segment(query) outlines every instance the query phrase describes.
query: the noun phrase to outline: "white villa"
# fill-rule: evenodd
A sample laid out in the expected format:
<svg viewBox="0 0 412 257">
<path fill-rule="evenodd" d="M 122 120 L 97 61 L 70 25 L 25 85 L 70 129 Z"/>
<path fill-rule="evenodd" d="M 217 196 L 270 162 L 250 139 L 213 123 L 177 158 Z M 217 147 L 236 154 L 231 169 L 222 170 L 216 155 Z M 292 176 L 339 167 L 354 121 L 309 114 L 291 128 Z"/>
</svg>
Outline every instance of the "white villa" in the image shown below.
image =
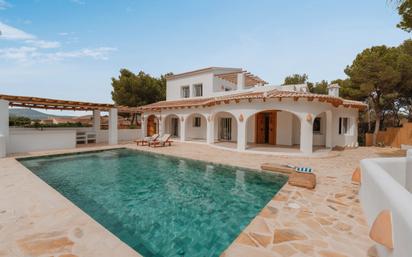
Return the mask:
<svg viewBox="0 0 412 257">
<path fill-rule="evenodd" d="M 155 133 L 163 134 L 167 133 L 180 140 L 205 143 L 219 147 L 223 147 L 239 151 L 255 151 L 273 153 L 295 153 L 309 155 L 317 151 L 325 151 L 336 146 L 347 147 L 354 147 L 358 146 L 357 137 L 358 111 L 366 106 L 361 102 L 346 100 L 339 97 L 339 86 L 335 84 L 328 87 L 329 94 L 325 95 L 309 93 L 306 85 L 273 86 L 256 76 L 240 68 L 210 67 L 193 71 L 167 76 L 167 100 L 141 107 L 142 113 L 142 136 L 149 136 Z"/>
</svg>

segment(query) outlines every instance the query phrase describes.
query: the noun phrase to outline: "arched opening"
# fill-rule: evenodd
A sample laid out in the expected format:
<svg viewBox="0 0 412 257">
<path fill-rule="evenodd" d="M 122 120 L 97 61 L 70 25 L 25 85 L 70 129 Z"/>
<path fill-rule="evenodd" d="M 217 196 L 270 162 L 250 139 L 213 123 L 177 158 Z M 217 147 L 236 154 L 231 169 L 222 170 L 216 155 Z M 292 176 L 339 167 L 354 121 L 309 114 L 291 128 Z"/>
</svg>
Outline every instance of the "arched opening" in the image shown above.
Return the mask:
<svg viewBox="0 0 412 257">
<path fill-rule="evenodd" d="M 315 117 L 313 121 L 313 144 L 314 150 L 317 148 L 321 147 L 325 147 L 326 143 L 326 112 L 322 112 Z"/>
<path fill-rule="evenodd" d="M 214 130 L 213 137 L 216 144 L 227 147 L 236 148 L 238 126 L 236 117 L 232 114 L 228 112 L 219 112 L 214 115 Z"/>
<path fill-rule="evenodd" d="M 332 112 L 329 110 L 326 111 L 321 113 L 316 116 L 313 121 L 313 152 L 324 149 L 330 149 L 333 147 L 332 142 L 332 135 L 333 127 L 332 116 Z"/>
<path fill-rule="evenodd" d="M 185 121 L 185 126 L 186 136 L 185 140 L 191 141 L 195 141 L 206 142 L 207 128 L 207 121 L 204 115 L 197 113 L 195 113 L 188 116 Z"/>
<path fill-rule="evenodd" d="M 159 132 L 159 122 L 158 118 L 154 115 L 150 115 L 147 119 L 147 136 L 152 136 L 154 134 L 158 134 Z"/>
<path fill-rule="evenodd" d="M 295 151 L 299 152 L 300 138 L 300 118 L 291 112 L 280 110 L 266 110 L 255 113 L 247 119 L 246 124 L 247 149 L 251 150 L 276 151 Z"/>
<path fill-rule="evenodd" d="M 170 134 L 172 138 L 180 138 L 180 120 L 178 116 L 174 114 L 170 114 L 164 118 L 164 128 L 165 134 Z"/>
</svg>

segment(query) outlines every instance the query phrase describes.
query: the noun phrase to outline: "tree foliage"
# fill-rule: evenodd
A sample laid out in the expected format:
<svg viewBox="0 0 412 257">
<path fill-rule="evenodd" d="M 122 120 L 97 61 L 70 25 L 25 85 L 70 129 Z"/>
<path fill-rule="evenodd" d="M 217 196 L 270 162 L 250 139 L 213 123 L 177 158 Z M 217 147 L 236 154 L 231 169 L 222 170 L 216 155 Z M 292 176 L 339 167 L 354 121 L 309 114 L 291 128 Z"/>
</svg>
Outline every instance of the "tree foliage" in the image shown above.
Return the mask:
<svg viewBox="0 0 412 257">
<path fill-rule="evenodd" d="M 376 46 L 364 50 L 359 54 L 356 57 L 352 64 L 346 67 L 345 72 L 348 76 L 350 80 L 350 88 L 354 94 L 364 99 L 369 98 L 371 101 L 375 114 L 376 118 L 374 134 L 375 139 L 380 127 L 380 123 L 384 113 L 384 108 L 387 103 L 385 102 L 396 96 L 395 90 L 401 79 L 401 74 L 397 69 L 397 61 L 399 57 L 399 48 L 380 46 Z"/>
<path fill-rule="evenodd" d="M 328 81 L 324 80 L 322 80 L 322 81 L 314 83 L 310 82 L 307 83 L 309 91 L 312 93 L 319 94 L 328 94 Z"/>
<path fill-rule="evenodd" d="M 293 85 L 302 84 L 306 83 L 308 79 L 308 75 L 306 74 L 292 74 L 294 75 L 287 76 L 284 80 L 284 81 L 283 85 Z"/>
<path fill-rule="evenodd" d="M 408 32 L 411 32 L 412 30 L 412 0 L 398 0 L 397 3 L 398 14 L 401 16 L 401 20 L 397 25 L 397 27 L 402 29 Z"/>
<path fill-rule="evenodd" d="M 163 75 L 159 78 L 153 77 L 141 71 L 137 74 L 134 73 L 126 69 L 121 69 L 120 74 L 118 78 L 112 78 L 112 85 L 113 89 L 112 94 L 112 98 L 115 103 L 119 105 L 123 105 L 133 107 L 144 105 L 152 103 L 159 101 L 165 100 L 166 96 L 166 80 L 165 76 L 169 74 Z"/>
</svg>

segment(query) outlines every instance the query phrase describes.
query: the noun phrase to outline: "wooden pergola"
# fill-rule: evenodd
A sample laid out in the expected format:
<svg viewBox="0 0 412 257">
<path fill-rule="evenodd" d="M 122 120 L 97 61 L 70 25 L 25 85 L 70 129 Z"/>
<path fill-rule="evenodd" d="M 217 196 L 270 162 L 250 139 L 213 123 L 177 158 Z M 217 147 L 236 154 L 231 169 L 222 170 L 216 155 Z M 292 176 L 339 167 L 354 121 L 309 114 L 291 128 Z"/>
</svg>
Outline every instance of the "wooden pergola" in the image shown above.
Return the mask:
<svg viewBox="0 0 412 257">
<path fill-rule="evenodd" d="M 237 72 L 233 72 L 221 74 L 214 75 L 219 78 L 230 82 L 233 84 L 237 84 L 238 76 L 239 73 L 244 73 L 245 75 L 245 84 L 248 88 L 249 87 L 259 84 L 263 84 L 261 85 L 267 84 L 267 82 L 263 80 L 259 77 L 250 73 L 251 72 L 243 71 L 235 71 Z"/>
<path fill-rule="evenodd" d="M 9 102 L 9 106 L 16 107 L 30 108 L 34 108 L 50 110 L 58 110 L 81 111 L 91 111 L 95 110 L 102 111 L 108 111 L 111 109 L 115 108 L 121 113 L 141 113 L 140 108 L 136 107 L 118 106 L 114 104 L 95 103 L 76 101 L 66 100 L 62 100 L 46 98 L 35 97 L 21 96 L 8 95 L 0 94 L 0 99 L 4 100 Z"/>
</svg>

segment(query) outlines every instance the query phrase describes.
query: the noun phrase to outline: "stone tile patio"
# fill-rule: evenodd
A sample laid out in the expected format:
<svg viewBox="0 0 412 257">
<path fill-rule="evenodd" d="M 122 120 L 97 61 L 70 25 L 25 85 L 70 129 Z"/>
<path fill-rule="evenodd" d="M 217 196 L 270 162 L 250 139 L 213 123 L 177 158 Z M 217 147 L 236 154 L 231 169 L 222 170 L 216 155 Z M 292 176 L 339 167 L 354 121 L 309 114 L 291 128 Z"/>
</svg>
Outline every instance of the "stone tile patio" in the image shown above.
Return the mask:
<svg viewBox="0 0 412 257">
<path fill-rule="evenodd" d="M 403 153 L 392 149 L 370 148 L 361 148 L 339 152 L 332 152 L 325 158 L 304 158 L 273 156 L 241 153 L 213 148 L 203 144 L 177 143 L 171 147 L 159 148 L 140 147 L 130 144 L 120 146 L 141 150 L 256 169 L 264 162 L 291 163 L 297 165 L 310 166 L 315 168 L 319 183 L 314 191 L 285 185 L 221 256 L 227 257 L 280 256 L 358 257 L 363 256 L 376 256 L 374 243 L 368 239 L 368 229 L 357 197 L 359 186 L 350 182 L 351 173 L 361 159 L 382 155 L 398 155 Z M 140 256 L 85 213 L 21 165 L 13 158 L 0 159 L 0 256 L 52 256 L 56 257 L 95 256 Z M 79 151 L 103 149 L 112 147 L 96 146 L 70 150 L 27 153 L 26 156 L 43 155 Z"/>
<path fill-rule="evenodd" d="M 196 144 L 191 146 L 187 143 L 183 148 L 178 142 L 176 147 L 168 148 L 158 148 L 138 147 L 138 149 L 177 156 L 256 169 L 260 169 L 260 163 L 269 162 L 313 167 L 317 176 L 317 186 L 315 190 L 310 190 L 291 186 L 286 184 L 220 257 L 282 256 L 286 257 L 307 256 L 330 257 L 360 257 L 364 256 L 373 257 L 377 255 L 374 243 L 368 236 L 368 228 L 358 198 L 359 185 L 351 183 L 351 175 L 361 159 L 382 156 L 394 156 L 405 155 L 403 151 L 393 149 L 373 148 L 361 148 L 342 151 L 332 151 L 327 157 L 317 158 L 304 158 L 280 156 L 272 156 L 231 152 Z"/>
</svg>

